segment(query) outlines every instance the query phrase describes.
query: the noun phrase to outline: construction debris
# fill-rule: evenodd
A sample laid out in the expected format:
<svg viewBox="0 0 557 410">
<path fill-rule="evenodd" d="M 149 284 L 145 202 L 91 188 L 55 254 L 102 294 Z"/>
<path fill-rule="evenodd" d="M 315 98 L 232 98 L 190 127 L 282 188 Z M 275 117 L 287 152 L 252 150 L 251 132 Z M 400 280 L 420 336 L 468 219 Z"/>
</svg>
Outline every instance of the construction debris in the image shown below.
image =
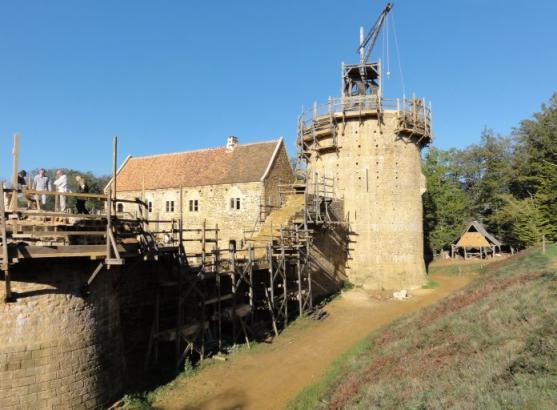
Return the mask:
<svg viewBox="0 0 557 410">
<path fill-rule="evenodd" d="M 406 289 L 402 289 L 402 290 L 394 292 L 393 294 L 393 298 L 397 300 L 404 300 L 410 297 Z"/>
</svg>

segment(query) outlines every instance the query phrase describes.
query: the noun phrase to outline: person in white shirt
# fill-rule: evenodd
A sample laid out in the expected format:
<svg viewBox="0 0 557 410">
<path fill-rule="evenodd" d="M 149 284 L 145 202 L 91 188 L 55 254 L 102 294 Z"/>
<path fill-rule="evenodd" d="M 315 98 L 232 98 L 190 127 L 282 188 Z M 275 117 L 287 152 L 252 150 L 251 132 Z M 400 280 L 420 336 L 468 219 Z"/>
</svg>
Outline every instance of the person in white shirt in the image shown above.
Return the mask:
<svg viewBox="0 0 557 410">
<path fill-rule="evenodd" d="M 64 192 L 69 192 L 68 187 L 68 182 L 67 177 L 62 170 L 57 170 L 56 175 L 57 179 L 53 182 L 56 187 L 56 191 L 66 193 Z M 66 210 L 66 196 L 62 195 L 59 197 L 60 211 L 63 212 Z"/>
<path fill-rule="evenodd" d="M 34 177 L 33 182 L 32 189 L 39 191 L 51 191 L 52 187 L 51 186 L 51 182 L 50 178 L 46 174 L 45 169 L 41 168 L 38 174 Z M 43 206 L 46 204 L 46 194 L 37 195 L 37 201 L 39 198 Z"/>
</svg>

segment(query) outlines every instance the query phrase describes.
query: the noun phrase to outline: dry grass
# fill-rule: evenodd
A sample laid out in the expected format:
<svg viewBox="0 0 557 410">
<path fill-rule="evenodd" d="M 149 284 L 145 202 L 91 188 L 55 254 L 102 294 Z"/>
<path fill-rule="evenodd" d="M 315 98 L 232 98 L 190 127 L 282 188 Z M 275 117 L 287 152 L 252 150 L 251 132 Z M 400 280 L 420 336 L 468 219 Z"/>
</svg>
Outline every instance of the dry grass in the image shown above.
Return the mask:
<svg viewBox="0 0 557 410">
<path fill-rule="evenodd" d="M 413 408 L 418 409 L 441 408 L 530 408 L 534 409 L 553 408 L 557 405 L 557 279 L 555 261 L 557 257 L 557 246 L 551 246 L 546 257 L 537 251 L 526 252 L 503 262 L 492 264 L 469 286 L 434 306 L 402 319 L 373 334 L 359 345 L 355 352 L 350 352 L 337 362 L 321 382 L 303 391 L 291 404 L 290 408 L 351 408 Z"/>
</svg>

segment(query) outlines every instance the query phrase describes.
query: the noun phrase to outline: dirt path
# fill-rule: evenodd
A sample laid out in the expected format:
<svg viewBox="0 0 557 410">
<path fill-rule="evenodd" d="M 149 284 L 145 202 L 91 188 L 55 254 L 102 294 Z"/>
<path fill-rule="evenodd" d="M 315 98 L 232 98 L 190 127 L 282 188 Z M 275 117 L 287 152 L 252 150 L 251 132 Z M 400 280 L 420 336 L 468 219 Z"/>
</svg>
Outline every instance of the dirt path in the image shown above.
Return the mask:
<svg viewBox="0 0 557 410">
<path fill-rule="evenodd" d="M 242 352 L 232 355 L 229 361 L 209 367 L 192 377 L 179 381 L 177 387 L 166 393 L 153 405 L 158 409 L 281 409 L 302 388 L 318 379 L 334 359 L 376 328 L 438 300 L 467 284 L 471 278 L 464 276 L 433 276 L 440 285 L 434 289 L 413 291 L 410 299 L 403 301 L 377 301 L 369 298 L 363 291 L 355 289 L 348 292 L 325 307 L 330 316 L 321 321 L 306 320 L 296 324 L 287 330 L 270 345 L 260 345 L 250 352 Z"/>
</svg>

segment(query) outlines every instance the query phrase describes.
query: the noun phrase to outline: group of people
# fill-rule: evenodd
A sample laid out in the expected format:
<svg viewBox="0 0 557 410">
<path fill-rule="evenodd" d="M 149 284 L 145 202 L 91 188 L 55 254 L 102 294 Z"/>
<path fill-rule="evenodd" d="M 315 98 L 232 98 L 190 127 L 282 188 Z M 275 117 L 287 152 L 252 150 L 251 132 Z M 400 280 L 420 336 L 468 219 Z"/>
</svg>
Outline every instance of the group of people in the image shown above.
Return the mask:
<svg viewBox="0 0 557 410">
<path fill-rule="evenodd" d="M 68 177 L 62 169 L 56 170 L 56 179 L 52 182 L 50 177 L 46 173 L 45 169 L 41 168 L 36 176 L 35 175 L 32 181 L 31 188 L 34 190 L 47 192 L 53 190 L 51 185 L 54 185 L 56 192 L 63 193 L 68 193 L 72 191 L 69 188 Z M 84 177 L 76 174 L 75 179 L 77 183 L 79 193 L 89 193 L 89 188 Z M 78 214 L 89 214 L 85 204 L 87 200 L 79 197 L 76 200 L 76 210 Z M 18 189 L 27 186 L 27 174 L 25 170 L 23 170 L 18 173 Z M 64 212 L 67 210 L 67 195 L 59 195 L 59 205 L 57 210 Z M 47 193 L 36 194 L 35 200 L 44 206 L 46 205 Z"/>
</svg>

